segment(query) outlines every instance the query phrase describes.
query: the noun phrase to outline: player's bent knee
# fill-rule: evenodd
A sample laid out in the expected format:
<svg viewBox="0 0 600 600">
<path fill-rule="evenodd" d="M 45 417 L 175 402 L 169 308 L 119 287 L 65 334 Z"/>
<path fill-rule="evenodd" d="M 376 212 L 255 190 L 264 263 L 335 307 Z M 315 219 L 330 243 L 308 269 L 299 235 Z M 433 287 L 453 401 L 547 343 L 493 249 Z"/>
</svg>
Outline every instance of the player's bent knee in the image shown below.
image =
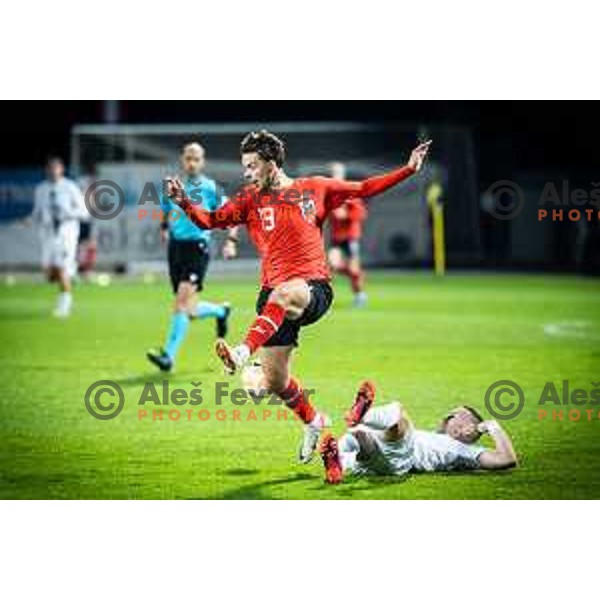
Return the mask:
<svg viewBox="0 0 600 600">
<path fill-rule="evenodd" d="M 407 434 L 411 427 L 411 423 L 402 404 L 398 401 L 390 403 L 391 409 L 395 412 L 394 425 L 387 429 L 385 435 L 387 441 L 401 441 Z"/>
<path fill-rule="evenodd" d="M 287 284 L 282 284 L 273 290 L 270 296 L 269 301 L 277 304 L 287 309 L 293 301 L 293 292 Z"/>
<path fill-rule="evenodd" d="M 270 301 L 282 306 L 286 311 L 286 318 L 294 320 L 299 318 L 310 301 L 310 292 L 307 286 L 291 286 L 284 284 L 274 290 L 270 297 Z"/>
</svg>

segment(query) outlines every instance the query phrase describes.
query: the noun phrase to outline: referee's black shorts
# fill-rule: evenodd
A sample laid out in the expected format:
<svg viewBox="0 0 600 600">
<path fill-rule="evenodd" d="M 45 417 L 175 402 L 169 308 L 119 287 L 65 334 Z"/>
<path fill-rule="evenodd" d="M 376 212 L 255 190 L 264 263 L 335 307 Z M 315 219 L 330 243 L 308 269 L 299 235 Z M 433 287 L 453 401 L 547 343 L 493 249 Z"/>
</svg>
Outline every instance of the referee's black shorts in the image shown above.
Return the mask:
<svg viewBox="0 0 600 600">
<path fill-rule="evenodd" d="M 311 296 L 309 304 L 299 319 L 295 320 L 285 319 L 277 331 L 264 345 L 265 347 L 282 346 L 298 346 L 299 333 L 301 328 L 312 324 L 322 318 L 328 311 L 332 303 L 334 297 L 332 288 L 329 282 L 325 280 L 311 280 L 307 282 L 310 288 Z M 259 293 L 256 304 L 256 313 L 260 314 L 270 295 L 273 290 L 272 288 L 262 288 Z"/>
<path fill-rule="evenodd" d="M 206 243 L 202 241 L 186 240 L 178 240 L 170 238 L 168 245 L 168 249 L 167 253 L 168 257 L 169 275 L 174 293 L 176 293 L 180 283 L 184 281 L 193 284 L 197 290 L 202 290 L 204 280 L 210 260 L 209 251 Z"/>
</svg>

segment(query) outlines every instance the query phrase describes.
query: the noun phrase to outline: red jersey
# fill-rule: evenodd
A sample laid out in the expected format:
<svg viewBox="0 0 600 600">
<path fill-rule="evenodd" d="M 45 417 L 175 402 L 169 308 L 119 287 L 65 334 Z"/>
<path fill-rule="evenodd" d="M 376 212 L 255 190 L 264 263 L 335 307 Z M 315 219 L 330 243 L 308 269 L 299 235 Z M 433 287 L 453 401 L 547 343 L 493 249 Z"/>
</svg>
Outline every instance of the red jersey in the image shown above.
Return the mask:
<svg viewBox="0 0 600 600">
<path fill-rule="evenodd" d="M 323 224 L 329 213 L 352 197 L 368 197 L 382 192 L 414 173 L 412 168 L 405 166 L 388 174 L 369 178 L 361 182 L 351 182 L 321 177 L 296 178 L 289 187 L 271 192 L 262 192 L 251 186 L 247 188 L 216 211 L 207 211 L 185 197 L 180 204 L 190 219 L 200 227 L 206 229 L 230 227 L 245 224 L 261 256 L 261 285 L 270 288 L 295 278 L 301 278 L 305 280 L 329 279 L 329 275 L 322 235 Z"/>
<path fill-rule="evenodd" d="M 332 243 L 337 244 L 343 242 L 357 240 L 361 238 L 362 232 L 362 225 L 367 215 L 367 210 L 364 201 L 358 197 L 348 199 L 341 207 L 332 211 L 329 221 L 330 221 Z"/>
</svg>

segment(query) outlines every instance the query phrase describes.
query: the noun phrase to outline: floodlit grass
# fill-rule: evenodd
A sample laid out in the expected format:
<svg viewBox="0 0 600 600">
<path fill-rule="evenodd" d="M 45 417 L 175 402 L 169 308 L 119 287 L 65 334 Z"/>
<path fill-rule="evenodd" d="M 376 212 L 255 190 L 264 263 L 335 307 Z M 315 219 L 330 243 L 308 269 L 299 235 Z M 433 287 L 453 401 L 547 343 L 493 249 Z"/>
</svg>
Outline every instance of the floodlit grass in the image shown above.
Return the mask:
<svg viewBox="0 0 600 600">
<path fill-rule="evenodd" d="M 570 277 L 536 276 L 451 276 L 439 281 L 427 275 L 372 274 L 369 279 L 370 305 L 364 310 L 353 310 L 345 281 L 338 281 L 335 307 L 323 321 L 304 330 L 294 369 L 306 387 L 316 389 L 315 402 L 335 419 L 334 432 L 343 432 L 342 415 L 363 377 L 379 382 L 380 400 L 401 398 L 418 427 L 432 428 L 452 405 L 465 401 L 483 410 L 486 387 L 498 379 L 516 380 L 526 393 L 525 409 L 516 419 L 505 422 L 521 459 L 520 469 L 501 473 L 414 475 L 400 482 L 392 478 L 349 480 L 337 488 L 323 485 L 320 459 L 305 467 L 294 461 L 302 429 L 297 422 L 276 420 L 278 407 L 215 405 L 215 384 L 220 381 L 237 382 L 224 377 L 212 350 L 214 329 L 211 321 L 193 322 L 174 373 L 167 376 L 158 373 L 144 360 L 145 349 L 160 344 L 167 325 L 171 300 L 168 284 L 115 283 L 106 288 L 83 284 L 76 291 L 75 313 L 69 321 L 58 321 L 49 316 L 54 302 L 53 288 L 20 283 L 0 288 L 0 372 L 3 392 L 0 398 L 0 497 L 13 498 L 600 498 L 600 406 L 583 406 L 579 423 L 567 419 L 568 406 L 544 408 L 563 408 L 564 421 L 538 420 L 538 400 L 546 381 L 555 381 L 560 393 L 563 379 L 590 392 L 593 382 L 600 382 L 600 281 Z M 205 298 L 234 302 L 232 339 L 239 338 L 252 318 L 257 287 L 254 280 L 211 280 L 209 275 Z M 90 417 L 83 402 L 89 384 L 104 379 L 117 382 L 125 393 L 125 407 L 116 419 L 102 421 Z M 171 388 L 193 389 L 192 382 L 202 381 L 202 406 L 138 406 L 146 382 L 153 382 L 160 394 L 165 379 Z M 153 408 L 164 410 L 163 421 L 151 419 Z M 179 421 L 168 420 L 169 409 L 181 411 Z M 197 416 L 200 409 L 210 411 L 210 419 L 202 422 Z M 139 420 L 139 409 L 147 409 L 149 417 Z M 593 408 L 590 422 L 584 410 Z M 264 421 L 264 410 L 273 411 Z M 191 422 L 185 410 L 193 410 Z"/>
</svg>

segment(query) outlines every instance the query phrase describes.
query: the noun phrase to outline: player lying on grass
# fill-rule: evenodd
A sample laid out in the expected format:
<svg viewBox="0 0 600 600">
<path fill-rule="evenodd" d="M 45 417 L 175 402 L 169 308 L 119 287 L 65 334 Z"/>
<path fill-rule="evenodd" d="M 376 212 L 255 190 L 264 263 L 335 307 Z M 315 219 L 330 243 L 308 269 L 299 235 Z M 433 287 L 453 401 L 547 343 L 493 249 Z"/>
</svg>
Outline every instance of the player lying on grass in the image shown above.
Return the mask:
<svg viewBox="0 0 600 600">
<path fill-rule="evenodd" d="M 442 422 L 437 431 L 415 430 L 400 402 L 374 407 L 375 387 L 371 382 L 365 382 L 360 387 L 353 405 L 345 417 L 349 430 L 337 441 L 332 435 L 326 435 L 322 440 L 320 450 L 326 473 L 326 482 L 333 484 L 340 483 L 346 473 L 361 475 L 381 475 L 402 476 L 409 472 L 423 472 L 461 470 L 495 470 L 511 468 L 517 466 L 517 458 L 509 436 L 496 421 L 485 421 L 472 407 L 460 406 L 451 411 Z M 483 434 L 489 434 L 496 448 L 488 449 L 476 443 Z"/>
<path fill-rule="evenodd" d="M 173 367 L 177 353 L 186 336 L 191 319 L 215 318 L 217 338 L 225 338 L 228 328 L 228 320 L 231 308 L 228 303 L 219 304 L 206 301 L 198 301 L 198 292 L 203 290 L 204 282 L 210 259 L 211 232 L 198 227 L 188 219 L 179 206 L 172 203 L 168 197 L 164 197 L 161 204 L 162 214 L 160 233 L 162 243 L 167 245 L 167 254 L 170 280 L 175 297 L 169 330 L 164 348 L 159 351 L 149 350 L 146 355 L 149 361 L 163 371 L 170 371 Z M 205 150 L 197 140 L 191 139 L 182 145 L 180 155 L 180 163 L 184 178 L 183 184 L 187 195 L 201 198 L 204 206 L 214 209 L 221 205 L 222 195 L 218 191 L 216 183 L 204 175 L 205 161 Z M 233 230 L 223 247 L 224 258 L 234 258 L 236 251 L 236 236 Z"/>
<path fill-rule="evenodd" d="M 241 143 L 241 158 L 247 185 L 238 195 L 217 211 L 209 211 L 188 199 L 180 180 L 168 181 L 170 195 L 179 203 L 193 222 L 206 229 L 223 228 L 244 224 L 261 256 L 261 285 L 256 308 L 259 315 L 250 327 L 243 342 L 232 349 L 225 341 L 217 342 L 216 349 L 228 372 L 233 373 L 242 367 L 258 349 L 263 348 L 261 361 L 265 384 L 269 392 L 277 394 L 306 425 L 299 456 L 300 462 L 308 462 L 316 449 L 322 429 L 328 425 L 328 419 L 314 408 L 298 379 L 291 376 L 290 367 L 292 351 L 297 346 L 300 328 L 315 323 L 329 310 L 333 298 L 322 235 L 323 224 L 330 212 L 352 197 L 369 197 L 381 193 L 409 177 L 421 168 L 429 148 L 429 143 L 420 144 L 412 153 L 407 164 L 389 173 L 354 182 L 318 177 L 291 178 L 284 171 L 285 146 L 281 140 L 267 131 L 248 134 Z"/>
</svg>

